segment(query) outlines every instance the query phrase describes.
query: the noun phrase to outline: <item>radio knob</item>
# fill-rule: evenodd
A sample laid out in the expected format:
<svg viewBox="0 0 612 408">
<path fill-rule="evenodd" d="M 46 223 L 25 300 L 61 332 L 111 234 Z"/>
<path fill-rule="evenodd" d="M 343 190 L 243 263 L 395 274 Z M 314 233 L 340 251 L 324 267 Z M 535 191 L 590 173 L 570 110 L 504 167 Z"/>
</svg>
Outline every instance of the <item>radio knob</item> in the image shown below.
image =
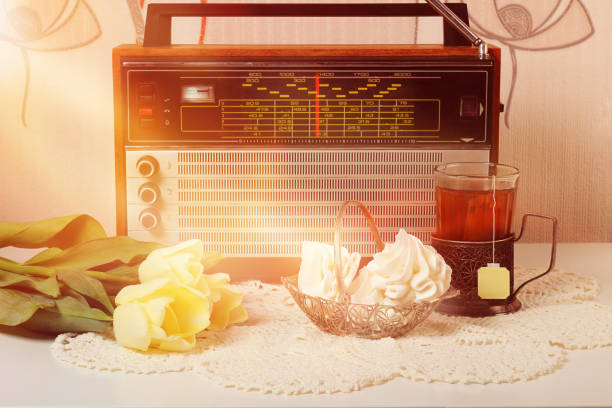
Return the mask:
<svg viewBox="0 0 612 408">
<path fill-rule="evenodd" d="M 154 208 L 148 208 L 144 210 L 139 214 L 138 220 L 142 226 L 146 230 L 152 230 L 158 227 L 160 219 L 160 215 L 158 210 Z"/>
<path fill-rule="evenodd" d="M 159 165 L 157 159 L 149 155 L 147 155 L 138 159 L 137 164 L 136 162 L 136 167 L 139 173 L 144 177 L 151 177 L 156 174 L 159 169 Z"/>
<path fill-rule="evenodd" d="M 160 196 L 160 190 L 156 183 L 148 182 L 141 185 L 138 190 L 138 195 L 142 202 L 148 204 L 152 204 L 156 202 Z"/>
</svg>

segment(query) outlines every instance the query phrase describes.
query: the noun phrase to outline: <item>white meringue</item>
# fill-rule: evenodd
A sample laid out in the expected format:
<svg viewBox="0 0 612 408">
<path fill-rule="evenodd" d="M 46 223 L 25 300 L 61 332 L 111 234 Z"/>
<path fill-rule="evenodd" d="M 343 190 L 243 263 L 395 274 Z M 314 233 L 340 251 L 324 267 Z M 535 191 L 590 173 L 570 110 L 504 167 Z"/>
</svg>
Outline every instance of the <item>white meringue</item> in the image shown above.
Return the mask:
<svg viewBox="0 0 612 408">
<path fill-rule="evenodd" d="M 352 294 L 351 302 L 363 304 L 380 304 L 398 306 L 402 306 L 415 301 L 432 300 L 438 298 L 450 287 L 451 269 L 433 247 L 424 244 L 416 237 L 407 233 L 402 228 L 396 236 L 395 243 L 386 243 L 383 251 L 375 254 L 372 259 L 361 271 L 349 289 Z"/>
<path fill-rule="evenodd" d="M 342 300 L 339 292 L 335 274 L 334 251 L 334 246 L 318 242 L 306 241 L 302 243 L 301 264 L 298 276 L 298 287 L 300 291 L 306 294 L 332 300 Z M 342 270 L 342 278 L 345 288 L 348 288 L 355 276 L 358 270 L 361 257 L 357 252 L 351 253 L 344 247 L 341 248 Z"/>
</svg>

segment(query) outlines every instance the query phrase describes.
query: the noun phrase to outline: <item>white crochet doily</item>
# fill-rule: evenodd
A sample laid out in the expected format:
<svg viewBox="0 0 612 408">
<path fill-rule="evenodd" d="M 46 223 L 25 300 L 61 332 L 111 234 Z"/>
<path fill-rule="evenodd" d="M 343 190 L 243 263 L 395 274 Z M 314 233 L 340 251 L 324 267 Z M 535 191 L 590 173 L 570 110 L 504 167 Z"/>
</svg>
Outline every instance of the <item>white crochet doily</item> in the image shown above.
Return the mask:
<svg viewBox="0 0 612 408">
<path fill-rule="evenodd" d="M 194 349 L 185 353 L 147 352 L 143 353 L 121 347 L 114 341 L 111 330 L 105 333 L 65 334 L 58 336 L 52 347 L 53 355 L 62 362 L 92 369 L 144 374 L 180 371 L 192 371 L 217 384 L 242 390 L 255 390 L 280 394 L 348 392 L 384 382 L 399 376 L 414 380 L 454 383 L 504 383 L 529 380 L 555 371 L 564 363 L 566 350 L 592 348 L 612 345 L 612 307 L 593 302 L 600 292 L 594 279 L 573 273 L 553 270 L 549 275 L 525 287 L 519 297 L 524 307 L 517 313 L 484 318 L 451 317 L 434 313 L 426 321 L 403 337 L 374 340 L 335 336 L 322 332 L 307 319 L 283 287 L 252 282 L 239 285 L 245 293 L 243 302 L 249 313 L 249 321 L 220 332 L 204 332 Z M 533 269 L 517 268 L 516 273 L 519 282 L 537 273 Z"/>
</svg>

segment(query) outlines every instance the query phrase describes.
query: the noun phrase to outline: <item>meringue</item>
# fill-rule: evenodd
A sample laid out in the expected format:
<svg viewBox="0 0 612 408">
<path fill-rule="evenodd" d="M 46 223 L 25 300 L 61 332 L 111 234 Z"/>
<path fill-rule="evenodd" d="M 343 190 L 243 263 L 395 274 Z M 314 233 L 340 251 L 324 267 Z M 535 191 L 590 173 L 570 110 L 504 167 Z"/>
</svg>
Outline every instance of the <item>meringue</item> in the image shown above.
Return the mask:
<svg viewBox="0 0 612 408">
<path fill-rule="evenodd" d="M 394 243 L 386 243 L 383 251 L 374 254 L 373 258 L 362 270 L 349 288 L 352 303 L 369 304 L 380 304 L 396 306 L 403 306 L 416 301 L 428 301 L 438 298 L 449 288 L 451 279 L 451 269 L 433 247 L 424 244 L 416 237 L 401 229 L 396 236 Z"/>
<path fill-rule="evenodd" d="M 343 300 L 338 288 L 335 271 L 334 254 L 334 246 L 318 242 L 306 241 L 302 243 L 301 264 L 298 276 L 298 287 L 300 291 L 308 295 L 334 300 Z M 348 288 L 358 271 L 361 256 L 358 252 L 351 253 L 344 247 L 341 248 L 342 271 L 342 279 L 345 288 Z"/>
</svg>

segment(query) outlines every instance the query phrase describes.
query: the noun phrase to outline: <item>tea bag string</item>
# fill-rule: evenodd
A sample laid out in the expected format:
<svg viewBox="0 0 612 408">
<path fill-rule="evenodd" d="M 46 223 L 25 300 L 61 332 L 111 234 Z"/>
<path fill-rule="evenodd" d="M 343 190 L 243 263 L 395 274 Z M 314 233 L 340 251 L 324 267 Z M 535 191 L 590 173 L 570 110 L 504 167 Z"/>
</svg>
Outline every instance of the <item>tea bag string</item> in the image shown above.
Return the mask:
<svg viewBox="0 0 612 408">
<path fill-rule="evenodd" d="M 492 220 L 492 262 L 494 265 L 495 261 L 495 245 L 496 235 L 495 237 L 496 229 L 495 213 L 496 203 L 496 182 L 495 175 L 492 175 L 492 180 L 493 184 L 492 191 L 493 197 Z"/>
</svg>

